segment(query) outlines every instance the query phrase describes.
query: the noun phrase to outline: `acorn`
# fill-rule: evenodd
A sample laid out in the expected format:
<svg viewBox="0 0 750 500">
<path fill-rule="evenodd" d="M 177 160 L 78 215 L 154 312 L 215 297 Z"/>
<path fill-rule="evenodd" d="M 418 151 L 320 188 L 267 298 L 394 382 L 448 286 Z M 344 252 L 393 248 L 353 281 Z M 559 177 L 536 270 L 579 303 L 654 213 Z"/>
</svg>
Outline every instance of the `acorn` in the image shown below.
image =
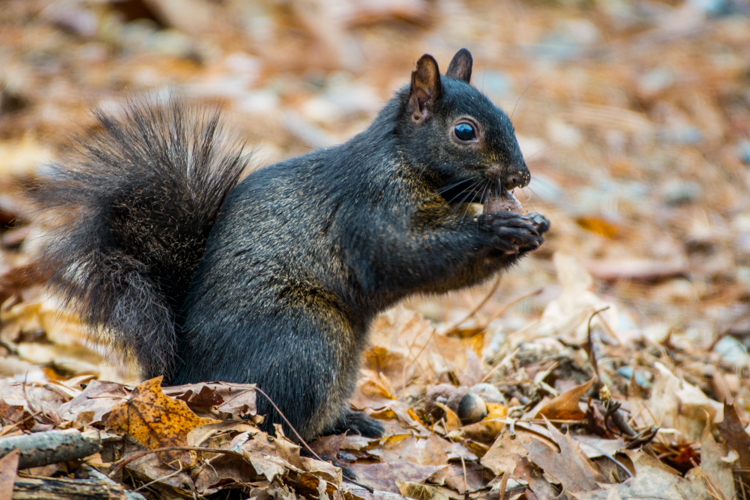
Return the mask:
<svg viewBox="0 0 750 500">
<path fill-rule="evenodd" d="M 475 394 L 479 396 L 483 399 L 485 403 L 495 403 L 506 404 L 505 399 L 500 391 L 492 385 L 487 383 L 479 383 L 471 387 L 470 391 Z"/>
<path fill-rule="evenodd" d="M 465 385 L 456 389 L 448 400 L 447 406 L 457 414 L 463 425 L 474 423 L 481 420 L 487 415 L 488 411 L 485 402 L 481 397 L 474 393 Z"/>
<path fill-rule="evenodd" d="M 462 386 L 457 388 L 448 384 L 439 384 L 428 391 L 425 400 L 425 412 L 431 415 L 435 422 L 444 416 L 443 410 L 434 403 L 440 402 L 456 413 L 464 426 L 473 423 L 481 421 L 488 413 L 487 407 L 483 399 L 478 395 L 473 392 L 466 386 Z"/>
<path fill-rule="evenodd" d="M 514 195 L 510 191 L 506 191 L 498 196 L 492 195 L 484 202 L 484 213 L 493 213 L 505 211 L 512 212 L 523 215 L 523 209 L 520 203 Z"/>
<path fill-rule="evenodd" d="M 472 392 L 467 392 L 463 397 L 458 405 L 457 414 L 463 425 L 466 425 L 478 422 L 485 418 L 488 414 L 488 410 L 486 404 L 480 396 Z"/>
<path fill-rule="evenodd" d="M 447 405 L 448 401 L 452 394 L 456 391 L 455 387 L 449 384 L 440 384 L 435 386 L 428 391 L 425 397 L 425 413 L 430 414 L 435 422 L 443 417 L 443 410 L 434 403 L 438 402 Z"/>
</svg>

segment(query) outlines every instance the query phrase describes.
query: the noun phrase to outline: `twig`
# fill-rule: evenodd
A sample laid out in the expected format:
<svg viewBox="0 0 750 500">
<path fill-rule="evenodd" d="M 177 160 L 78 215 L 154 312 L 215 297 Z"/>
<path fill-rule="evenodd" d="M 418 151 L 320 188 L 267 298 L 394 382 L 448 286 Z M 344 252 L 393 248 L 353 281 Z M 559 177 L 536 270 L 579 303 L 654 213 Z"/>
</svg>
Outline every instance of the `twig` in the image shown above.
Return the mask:
<svg viewBox="0 0 750 500">
<path fill-rule="evenodd" d="M 507 483 L 510 475 L 507 470 L 503 472 L 503 473 L 499 487 L 500 499 L 498 500 L 504 500 L 506 496 L 507 491 Z"/>
<path fill-rule="evenodd" d="M 28 421 L 30 419 L 32 419 L 40 414 L 39 412 L 30 415 L 20 421 L 4 427 L 0 431 L 0 437 L 1 437 L 8 433 L 13 429 Z"/>
<path fill-rule="evenodd" d="M 178 460 L 177 461 L 179 465 L 179 469 L 172 473 L 155 479 L 152 481 L 147 483 L 140 486 L 133 491 L 137 492 L 150 486 L 158 482 L 175 476 L 183 472 L 182 462 Z"/>
<path fill-rule="evenodd" d="M 101 450 L 101 441 L 98 431 L 79 432 L 73 428 L 61 431 L 55 430 L 25 435 L 12 436 L 0 438 L 0 457 L 4 456 L 13 450 L 18 449 L 20 453 L 19 464 L 20 469 L 43 466 L 55 463 L 80 459 L 91 455 Z"/>
<path fill-rule="evenodd" d="M 496 365 L 482 378 L 481 382 L 483 383 L 498 369 L 506 364 L 506 362 L 513 358 L 519 352 L 520 348 L 516 348 L 514 352 L 508 356 L 504 357 L 502 361 Z"/>
<path fill-rule="evenodd" d="M 306 450 L 312 454 L 317 460 L 323 461 L 309 446 L 302 438 L 296 430 L 285 416 L 278 407 L 267 394 L 260 389 L 261 388 L 256 387 L 255 390 L 264 396 L 279 414 L 299 440 Z"/>
<path fill-rule="evenodd" d="M 246 457 L 241 453 L 233 451 L 214 448 L 210 448 L 189 446 L 171 446 L 173 447 L 168 447 L 146 450 L 135 454 L 123 460 L 110 472 L 109 477 L 113 477 L 121 469 L 126 465 L 131 462 L 149 454 L 173 451 L 187 451 L 206 452 L 223 454 L 236 456 L 246 460 Z"/>
<path fill-rule="evenodd" d="M 600 379 L 598 364 L 594 350 L 594 344 L 591 335 L 591 325 L 593 318 L 602 312 L 607 310 L 611 307 L 609 305 L 594 311 L 588 318 L 587 331 L 587 342 L 585 348 L 589 358 L 591 364 L 598 381 L 602 380 Z"/>
<path fill-rule="evenodd" d="M 524 300 L 531 297 L 541 294 L 544 289 L 545 288 L 541 287 L 533 291 L 522 295 L 512 300 L 508 303 L 498 312 L 492 316 L 489 319 L 484 326 L 485 328 L 495 320 L 505 314 L 511 307 Z"/>
<path fill-rule="evenodd" d="M 451 331 L 456 329 L 465 322 L 475 315 L 489 300 L 494 294 L 497 290 L 502 280 L 502 274 L 499 274 L 492 287 L 482 301 L 469 313 L 460 321 L 456 323 L 445 331 Z"/>
<path fill-rule="evenodd" d="M 607 428 L 607 418 L 611 417 L 613 422 L 620 431 L 629 437 L 634 438 L 637 436 L 637 432 L 630 427 L 625 418 L 623 413 L 620 409 L 621 403 L 617 402 L 607 408 L 604 418 L 604 424 Z"/>
<path fill-rule="evenodd" d="M 466 470 L 465 461 L 463 455 L 460 455 L 463 470 L 464 482 L 464 487 L 465 485 L 464 492 L 466 494 L 468 494 L 468 487 L 467 474 Z"/>
</svg>

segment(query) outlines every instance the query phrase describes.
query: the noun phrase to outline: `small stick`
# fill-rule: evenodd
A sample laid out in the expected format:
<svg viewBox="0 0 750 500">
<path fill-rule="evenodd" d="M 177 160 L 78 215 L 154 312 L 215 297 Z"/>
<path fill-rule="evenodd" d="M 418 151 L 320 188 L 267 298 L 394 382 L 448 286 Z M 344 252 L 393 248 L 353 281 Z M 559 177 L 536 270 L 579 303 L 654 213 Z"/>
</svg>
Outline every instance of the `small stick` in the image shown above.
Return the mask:
<svg viewBox="0 0 750 500">
<path fill-rule="evenodd" d="M 501 362 L 496 365 L 483 377 L 481 381 L 482 383 L 486 382 L 493 373 L 498 369 L 503 366 L 519 352 L 520 348 L 516 348 L 514 352 L 508 356 L 505 357 Z"/>
<path fill-rule="evenodd" d="M 255 390 L 264 396 L 279 414 L 300 441 L 304 447 L 308 451 L 318 460 L 323 461 L 309 446 L 302 438 L 296 430 L 285 416 L 278 407 L 266 393 L 256 386 Z"/>
<path fill-rule="evenodd" d="M 511 301 L 507 304 L 497 313 L 491 317 L 489 321 L 485 324 L 485 328 L 496 319 L 500 317 L 506 313 L 510 308 L 525 299 L 541 294 L 544 289 L 543 287 L 522 295 Z"/>
<path fill-rule="evenodd" d="M 591 325 L 593 318 L 602 312 L 608 310 L 611 306 L 606 306 L 595 311 L 588 317 L 587 332 L 587 341 L 584 349 L 587 353 L 592 367 L 594 371 L 596 378 L 600 383 L 600 378 L 598 364 L 594 350 L 594 344 L 591 335 Z"/>
<path fill-rule="evenodd" d="M 173 447 L 168 447 L 146 450 L 135 454 L 123 460 L 110 472 L 109 476 L 112 477 L 127 464 L 149 454 L 173 451 L 191 451 L 217 453 L 236 456 L 241 458 L 247 460 L 243 454 L 233 451 L 214 448 L 210 448 L 189 446 L 171 446 Z"/>
<path fill-rule="evenodd" d="M 463 455 L 460 455 L 460 457 L 462 465 L 463 470 L 464 482 L 465 490 L 464 488 L 465 495 L 468 495 L 468 487 L 467 474 L 466 470 L 465 461 Z"/>
<path fill-rule="evenodd" d="M 101 447 L 101 440 L 98 431 L 89 431 L 82 433 L 74 429 L 68 429 L 61 431 L 55 430 L 25 435 L 12 436 L 0 438 L 0 457 L 5 456 L 14 449 L 18 449 L 20 453 L 18 469 L 22 469 L 41 466 L 84 458 L 100 451 Z"/>
<path fill-rule="evenodd" d="M 475 315 L 489 300 L 494 294 L 497 290 L 501 282 L 502 278 L 502 274 L 499 274 L 492 287 L 488 293 L 480 303 L 465 317 L 460 321 L 456 323 L 452 326 L 445 331 L 455 330 L 461 325 Z"/>
</svg>

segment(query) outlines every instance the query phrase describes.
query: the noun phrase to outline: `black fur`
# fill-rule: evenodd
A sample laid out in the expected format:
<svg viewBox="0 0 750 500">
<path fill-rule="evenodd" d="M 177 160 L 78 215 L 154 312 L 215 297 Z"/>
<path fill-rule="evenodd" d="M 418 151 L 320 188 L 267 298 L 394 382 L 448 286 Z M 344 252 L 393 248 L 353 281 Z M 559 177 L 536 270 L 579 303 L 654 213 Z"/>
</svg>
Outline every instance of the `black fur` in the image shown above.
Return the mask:
<svg viewBox="0 0 750 500">
<path fill-rule="evenodd" d="M 229 141 L 221 128 L 218 114 L 192 112 L 175 100 L 165 105 L 149 102 L 131 103 L 123 117 L 116 118 L 100 112 L 96 114 L 101 130 L 70 155 L 65 163 L 52 165 L 49 180 L 32 193 L 44 208 L 58 208 L 63 215 L 42 260 L 51 284 L 77 305 L 85 320 L 98 328 L 116 349 L 137 361 L 145 377 L 170 374 L 174 367 L 176 346 L 175 315 L 183 301 L 192 275 L 204 250 L 207 237 L 228 191 L 236 185 L 247 162 L 239 143 Z"/>
<path fill-rule="evenodd" d="M 242 164 L 240 152 L 218 157 L 198 148 L 198 158 L 214 157 L 196 170 L 224 167 L 212 186 L 197 186 L 199 200 L 215 195 L 195 222 L 197 212 L 174 177 L 185 169 L 157 159 L 175 156 L 168 122 L 183 112 L 173 106 L 164 115 L 142 107 L 131 108 L 129 119 L 88 147 L 97 160 L 61 173 L 70 193 L 64 205 L 93 205 L 95 215 L 72 227 L 52 246 L 58 284 L 71 277 L 70 268 L 85 272 L 69 292 L 83 295 L 88 318 L 115 332 L 115 338 L 135 351 L 147 375 L 166 373 L 168 382 L 177 384 L 213 380 L 258 383 L 305 439 L 347 429 L 374 438 L 384 430 L 378 422 L 348 409 L 347 402 L 354 388 L 370 322 L 379 311 L 414 293 L 436 293 L 480 283 L 540 245 L 548 224 L 542 216 L 503 212 L 473 216 L 465 202 L 481 202 L 508 189 L 528 182 L 529 175 L 508 117 L 468 83 L 472 56 L 463 50 L 452 70 L 455 78 L 440 76 L 433 57 L 422 56 L 409 86 L 396 93 L 368 129 L 344 144 L 278 163 L 252 173 L 225 196 Z M 466 145 L 451 135 L 456 123 L 469 119 L 478 129 L 478 140 Z M 259 413 L 268 414 L 266 428 L 283 421 L 262 396 L 258 398 Z M 124 266 L 115 283 L 105 274 L 115 265 Z M 222 206 L 206 243 L 205 236 L 218 207 Z M 135 286 L 123 286 L 126 276 L 138 277 Z M 128 228 L 127 237 L 117 237 L 120 225 Z M 194 268 L 205 242 L 206 248 L 193 275 Z M 165 206 L 157 192 L 172 200 Z M 190 234 L 184 234 L 177 227 L 191 228 Z M 139 351 L 141 343 L 154 345 Z M 140 301 L 129 297 L 139 291 Z"/>
</svg>

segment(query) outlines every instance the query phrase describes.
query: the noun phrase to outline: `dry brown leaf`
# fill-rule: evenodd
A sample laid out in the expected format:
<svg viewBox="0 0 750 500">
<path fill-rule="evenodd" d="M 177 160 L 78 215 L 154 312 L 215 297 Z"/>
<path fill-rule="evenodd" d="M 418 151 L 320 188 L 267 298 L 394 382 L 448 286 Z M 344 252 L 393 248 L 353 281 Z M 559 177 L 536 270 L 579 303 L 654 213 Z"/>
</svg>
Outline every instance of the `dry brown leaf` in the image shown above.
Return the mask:
<svg viewBox="0 0 750 500">
<path fill-rule="evenodd" d="M 516 455 L 514 458 L 515 464 L 515 469 L 513 473 L 513 477 L 526 482 L 533 493 L 540 500 L 557 500 L 562 497 L 558 492 L 549 482 L 544 476 L 540 469 L 532 465 L 525 456 Z"/>
<path fill-rule="evenodd" d="M 700 469 L 705 476 L 705 480 L 709 491 L 715 491 L 717 498 L 730 499 L 735 498 L 736 491 L 735 482 L 732 471 L 732 464 L 725 460 L 730 448 L 739 446 L 740 441 L 730 441 L 720 444 L 715 441 L 711 432 L 711 422 L 707 415 L 706 424 L 701 439 L 701 456 Z M 716 425 L 724 424 L 729 419 L 733 419 L 728 415 L 735 413 L 725 405 L 724 416 L 724 421 Z M 745 445 L 750 446 L 750 442 Z"/>
<path fill-rule="evenodd" d="M 389 379 L 384 373 L 375 372 L 364 370 L 365 377 L 360 379 L 358 383 L 358 391 L 361 395 L 370 400 L 372 406 L 382 403 L 388 400 L 396 400 L 395 392 Z M 361 399 L 359 404 L 362 404 Z"/>
<path fill-rule="evenodd" d="M 234 416 L 243 417 L 257 414 L 255 384 L 242 384 L 219 382 L 191 384 L 162 388 L 167 396 L 186 401 L 191 408 L 196 410 L 200 408 L 207 409 L 211 407 L 220 412 L 228 413 Z"/>
<path fill-rule="evenodd" d="M 591 329 L 595 328 L 602 332 L 605 337 L 615 344 L 619 343 L 614 333 L 618 320 L 616 308 L 611 304 L 601 299 L 592 292 L 593 280 L 578 258 L 558 252 L 554 257 L 554 261 L 559 280 L 563 289 L 561 295 L 546 306 L 540 322 L 533 331 L 537 334 L 533 337 L 546 336 L 556 336 L 567 344 L 581 346 L 588 342 L 589 319 L 595 311 L 608 308 L 591 318 Z"/>
<path fill-rule="evenodd" d="M 303 460 L 300 454 L 300 446 L 290 441 L 284 436 L 281 424 L 274 424 L 276 437 L 268 439 L 274 444 L 276 455 L 283 460 L 295 467 L 301 470 L 306 470 Z"/>
<path fill-rule="evenodd" d="M 33 420 L 27 418 L 32 414 L 26 410 L 24 406 L 16 405 L 10 405 L 0 398 L 0 426 L 17 425 L 18 429 L 29 430 L 34 423 Z"/>
<path fill-rule="evenodd" d="M 395 461 L 395 462 L 376 464 L 352 464 L 350 467 L 357 475 L 361 482 L 375 489 L 392 493 L 400 493 L 396 482 L 403 481 L 412 482 L 421 484 L 434 474 L 448 466 L 446 465 L 438 466 L 422 465 L 406 461 Z"/>
<path fill-rule="evenodd" d="M 194 477 L 195 485 L 199 493 L 203 495 L 209 495 L 218 491 L 222 486 L 240 483 L 244 483 L 258 479 L 258 475 L 262 477 L 248 461 L 235 455 L 229 455 L 221 454 L 208 460 L 202 465 L 198 474 Z"/>
<path fill-rule="evenodd" d="M 130 479 L 134 480 L 138 484 L 149 484 L 149 488 L 159 492 L 165 498 L 185 498 L 185 493 L 193 491 L 195 484 L 185 468 L 184 460 L 176 454 L 169 454 L 165 453 L 157 454 L 152 453 L 133 460 L 124 467 L 124 471 Z"/>
<path fill-rule="evenodd" d="M 481 459 L 480 463 L 498 476 L 502 475 L 505 471 L 512 474 L 516 466 L 516 457 L 524 457 L 529 454 L 523 444 L 530 442 L 529 434 L 519 430 L 517 435 L 513 440 L 508 432 L 504 432 L 498 437 L 489 450 Z"/>
<path fill-rule="evenodd" d="M 104 382 L 97 380 L 93 380 L 86 387 L 83 392 L 60 407 L 60 415 L 64 420 L 75 421 L 79 420 L 79 415 L 83 413 L 88 413 L 85 423 L 92 424 L 100 422 L 111 412 L 114 405 L 122 402 L 125 398 L 129 397 L 132 391 L 122 384 L 111 382 Z"/>
<path fill-rule="evenodd" d="M 145 381 L 136 387 L 128 399 L 116 404 L 112 409 L 106 425 L 115 432 L 126 433 L 130 435 L 150 449 L 154 449 L 174 446 L 186 446 L 188 433 L 193 429 L 202 425 L 221 422 L 214 419 L 200 418 L 192 411 L 184 401 L 174 399 L 167 396 L 162 392 L 160 385 L 162 376 Z M 175 458 L 179 457 L 181 461 L 185 460 L 184 451 L 169 455 Z"/>
<path fill-rule="evenodd" d="M 657 498 L 661 500 L 711 500 L 711 495 L 706 491 L 702 481 L 690 481 L 683 478 L 672 469 L 645 453 L 629 451 L 627 453 L 636 468 L 636 476 L 622 483 L 603 488 L 596 491 L 580 492 L 575 495 L 582 500 L 607 500 L 619 498 L 624 499 L 650 499 Z"/>
<path fill-rule="evenodd" d="M 342 434 L 336 435 L 331 435 L 316 439 L 316 440 L 309 443 L 310 448 L 317 454 L 322 457 L 336 458 L 346 437 L 346 433 Z"/>
<path fill-rule="evenodd" d="M 250 456 L 249 458 L 255 470 L 262 474 L 269 482 L 273 482 L 276 478 L 284 476 L 287 472 L 287 468 L 280 459 L 267 458 L 256 456 Z"/>
<path fill-rule="evenodd" d="M 188 433 L 187 440 L 189 446 L 201 446 L 211 448 L 217 448 L 230 449 L 237 451 L 233 447 L 238 436 L 247 434 L 242 442 L 254 435 L 262 432 L 248 420 L 228 419 L 217 423 L 203 425 L 193 429 Z M 238 449 L 241 446 L 237 444 Z"/>
<path fill-rule="evenodd" d="M 475 335 L 472 340 L 478 337 L 481 342 L 474 342 L 473 346 L 467 347 L 464 351 L 464 357 L 457 358 L 456 369 L 462 386 L 470 387 L 481 382 L 484 375 L 481 360 L 481 350 L 483 346 L 484 335 Z M 477 355 L 477 348 L 479 352 Z"/>
<path fill-rule="evenodd" d="M 376 373 L 381 373 L 397 387 L 403 387 L 413 375 L 414 369 L 414 365 L 410 363 L 403 352 L 391 350 L 384 347 L 376 345 L 366 351 L 363 358 L 363 368 L 370 370 Z"/>
<path fill-rule="evenodd" d="M 458 416 L 449 408 L 444 404 L 436 401 L 435 405 L 444 411 L 443 415 L 442 420 L 446 434 L 456 430 L 463 426 Z"/>
<path fill-rule="evenodd" d="M 446 467 L 429 477 L 429 483 L 434 485 L 445 486 L 457 492 L 463 493 L 467 491 L 470 493 L 483 489 L 486 485 L 485 475 L 486 469 L 477 462 L 452 462 Z"/>
<path fill-rule="evenodd" d="M 724 402 L 724 419 L 716 424 L 722 436 L 731 448 L 737 451 L 739 455 L 739 468 L 746 470 L 750 470 L 750 436 L 741 423 L 734 404 L 729 404 Z"/>
<path fill-rule="evenodd" d="M 399 491 L 403 496 L 417 500 L 450 500 L 449 496 L 439 488 L 432 486 L 428 486 L 412 482 L 397 482 Z"/>
<path fill-rule="evenodd" d="M 455 434 L 451 434 L 449 438 L 453 439 L 454 435 L 458 440 L 468 439 L 489 445 L 495 442 L 496 438 L 504 428 L 505 424 L 504 420 L 507 414 L 507 407 L 498 403 L 486 403 L 487 407 L 489 411 L 487 416 L 479 422 L 461 427 Z"/>
<path fill-rule="evenodd" d="M 11 451 L 0 459 L 0 498 L 5 499 L 10 499 L 13 495 L 13 487 L 17 472 L 20 454 L 19 450 L 17 449 Z"/>
<path fill-rule="evenodd" d="M 28 384 L 21 382 L 14 382 L 8 379 L 0 379 L 0 394 L 5 402 L 11 406 L 21 406 L 31 413 L 41 412 L 57 421 L 61 405 L 67 400 L 67 397 L 40 384 Z"/>
<path fill-rule="evenodd" d="M 551 420 L 583 420 L 585 416 L 585 412 L 580 408 L 579 401 L 588 391 L 595 379 L 592 379 L 586 383 L 575 387 L 555 397 L 542 407 L 538 409 L 537 414 L 545 417 Z"/>
<path fill-rule="evenodd" d="M 409 461 L 421 465 L 430 465 L 439 466 L 447 464 L 448 460 L 462 457 L 466 460 L 476 460 L 477 456 L 457 443 L 451 443 L 431 433 L 425 436 L 416 436 L 412 434 L 403 434 L 386 436 L 368 446 L 367 453 L 372 456 L 377 457 L 384 463 Z"/>
<path fill-rule="evenodd" d="M 705 413 L 709 414 L 712 421 L 716 420 L 723 410 L 722 405 L 706 396 L 700 389 L 677 377 L 663 364 L 656 362 L 654 366 L 657 372 L 651 396 L 648 400 L 630 399 L 631 411 L 639 425 L 644 426 L 657 425 L 678 430 L 690 441 L 699 441 L 705 424 Z"/>
<path fill-rule="evenodd" d="M 572 438 L 580 444 L 580 448 L 586 455 L 589 459 L 604 456 L 613 456 L 620 451 L 625 450 L 625 444 L 622 438 L 614 439 L 604 439 L 597 436 L 577 435 Z"/>
<path fill-rule="evenodd" d="M 537 438 L 532 438 L 531 443 L 524 445 L 528 453 L 528 459 L 543 469 L 546 473 L 555 478 L 563 485 L 565 492 L 576 493 L 598 490 L 600 482 L 605 482 L 604 478 L 599 474 L 579 447 L 572 439 L 569 433 L 564 435 L 548 423 L 548 429 L 559 448 L 559 452 L 542 440 Z"/>
</svg>

